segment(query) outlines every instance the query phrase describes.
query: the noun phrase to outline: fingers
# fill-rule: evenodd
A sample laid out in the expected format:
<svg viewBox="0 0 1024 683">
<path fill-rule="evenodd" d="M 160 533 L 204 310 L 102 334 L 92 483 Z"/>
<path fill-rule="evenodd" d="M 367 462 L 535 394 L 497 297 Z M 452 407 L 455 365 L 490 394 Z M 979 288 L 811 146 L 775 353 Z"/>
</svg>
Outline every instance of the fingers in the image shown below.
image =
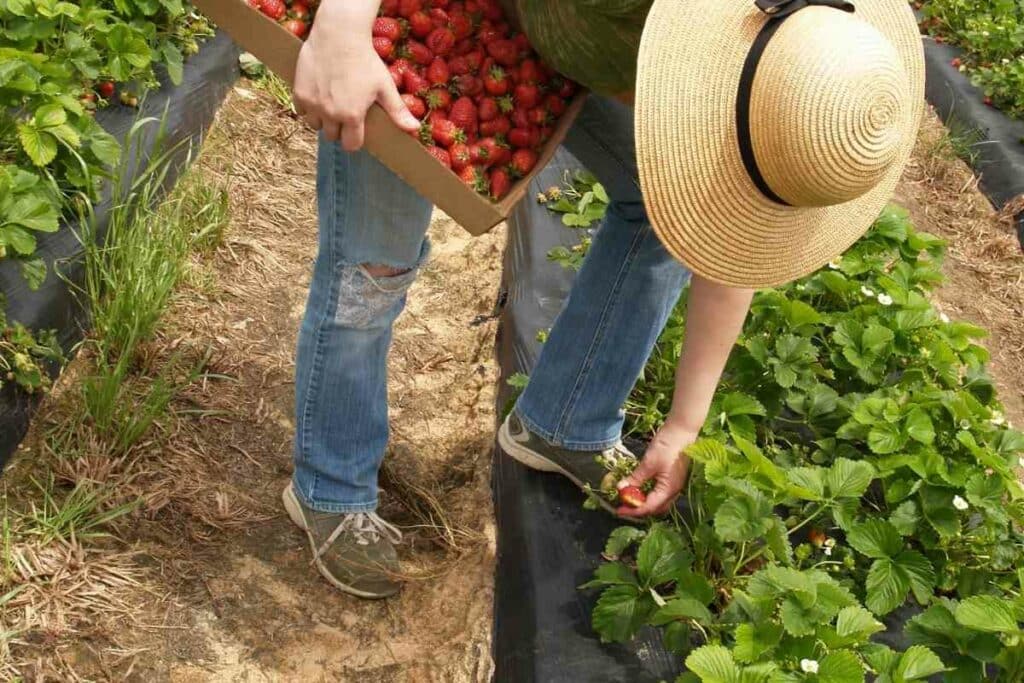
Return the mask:
<svg viewBox="0 0 1024 683">
<path fill-rule="evenodd" d="M 331 121 L 323 121 L 323 134 L 326 140 L 333 142 L 338 141 L 341 135 L 341 127 L 337 122 Z"/>
<path fill-rule="evenodd" d="M 341 137 L 342 146 L 346 151 L 353 152 L 358 150 L 362 147 L 364 139 L 364 118 L 348 118 L 342 122 Z"/>
<path fill-rule="evenodd" d="M 401 128 L 409 132 L 415 132 L 419 127 L 420 123 L 412 114 L 406 106 L 398 92 L 391 82 L 387 82 L 383 87 L 378 96 L 378 102 L 396 124 Z"/>
</svg>

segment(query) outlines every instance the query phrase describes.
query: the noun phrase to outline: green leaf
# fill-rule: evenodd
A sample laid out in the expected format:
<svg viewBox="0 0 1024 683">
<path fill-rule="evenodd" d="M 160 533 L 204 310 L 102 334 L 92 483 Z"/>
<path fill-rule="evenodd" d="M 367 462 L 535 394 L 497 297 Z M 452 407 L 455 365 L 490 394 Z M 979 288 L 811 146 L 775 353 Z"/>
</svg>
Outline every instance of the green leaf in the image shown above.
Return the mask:
<svg viewBox="0 0 1024 683">
<path fill-rule="evenodd" d="M 907 649 L 901 656 L 895 672 L 896 679 L 906 681 L 921 680 L 946 670 L 945 666 L 939 657 L 929 649 L 921 645 L 914 645 Z"/>
<path fill-rule="evenodd" d="M 848 650 L 841 650 L 830 653 L 820 660 L 819 665 L 818 679 L 819 683 L 863 683 L 865 675 L 863 666 L 855 654 Z"/>
<path fill-rule="evenodd" d="M 929 560 L 920 553 L 913 550 L 908 550 L 899 554 L 895 559 L 895 563 L 908 579 L 912 592 L 919 603 L 925 605 L 929 603 L 934 594 L 936 582 L 936 576 L 934 568 Z"/>
<path fill-rule="evenodd" d="M 47 273 L 47 268 L 45 263 L 40 257 L 30 257 L 21 260 L 21 268 L 22 274 L 28 284 L 30 290 L 38 290 L 45 280 Z"/>
<path fill-rule="evenodd" d="M 604 554 L 605 558 L 611 560 L 617 559 L 629 547 L 644 537 L 645 532 L 634 526 L 621 526 L 612 531 L 605 545 Z"/>
<path fill-rule="evenodd" d="M 592 625 L 603 641 L 625 642 L 632 638 L 653 612 L 655 604 L 647 592 L 640 593 L 636 587 L 623 585 L 610 587 L 602 592 L 592 612 Z"/>
<path fill-rule="evenodd" d="M 886 422 L 881 422 L 872 427 L 868 435 L 868 446 L 874 453 L 881 454 L 886 454 L 893 453 L 901 449 L 906 444 L 906 438 L 897 425 Z"/>
<path fill-rule="evenodd" d="M 812 608 L 803 606 L 793 597 L 788 597 L 783 600 L 779 613 L 783 626 L 788 633 L 798 637 L 813 634 L 818 624 L 817 616 Z"/>
<path fill-rule="evenodd" d="M 739 683 L 740 677 L 740 671 L 730 652 L 726 647 L 719 645 L 706 645 L 692 652 L 685 661 L 686 668 L 697 675 L 703 683 Z"/>
<path fill-rule="evenodd" d="M 928 445 L 934 441 L 935 437 L 935 431 L 932 421 L 927 412 L 918 407 L 911 410 L 906 419 L 906 432 L 911 438 L 920 443 Z"/>
<path fill-rule="evenodd" d="M 885 626 L 873 617 L 871 613 L 862 607 L 854 605 L 842 609 L 837 616 L 836 625 L 836 633 L 848 643 L 857 643 L 866 641 L 873 634 L 884 630 Z"/>
<path fill-rule="evenodd" d="M 875 468 L 869 463 L 864 461 L 854 461 L 844 458 L 838 458 L 826 473 L 826 482 L 830 495 L 834 498 L 861 497 L 876 474 Z"/>
<path fill-rule="evenodd" d="M 905 602 L 910 586 L 909 579 L 891 559 L 883 558 L 875 561 L 870 568 L 865 585 L 866 589 L 865 605 L 875 614 L 883 615 L 888 613 Z"/>
<path fill-rule="evenodd" d="M 781 640 L 783 633 L 782 625 L 772 622 L 761 622 L 757 624 L 746 622 L 738 625 L 735 631 L 735 643 L 733 654 L 737 660 L 747 663 L 752 663 L 762 658 L 777 646 Z"/>
<path fill-rule="evenodd" d="M 53 161 L 57 153 L 57 142 L 55 137 L 46 132 L 41 130 L 30 124 L 19 123 L 17 127 L 19 140 L 26 154 L 36 166 L 44 166 Z"/>
<path fill-rule="evenodd" d="M 955 537 L 960 531 L 960 520 L 958 514 L 952 503 L 956 492 L 951 489 L 926 485 L 921 488 L 920 494 L 923 513 L 925 517 L 935 530 L 942 536 L 948 538 Z"/>
<path fill-rule="evenodd" d="M 722 400 L 721 409 L 727 416 L 746 415 L 751 415 L 766 416 L 766 411 L 763 405 L 755 399 L 743 393 L 732 392 L 725 395 Z"/>
<path fill-rule="evenodd" d="M 920 517 L 916 503 L 912 500 L 907 500 L 900 504 L 892 513 L 889 520 L 893 526 L 902 536 L 908 536 L 913 535 L 917 528 Z"/>
<path fill-rule="evenodd" d="M 115 138 L 101 129 L 99 129 L 90 134 L 89 148 L 100 162 L 109 167 L 116 166 L 119 162 L 121 154 L 121 146 Z"/>
<path fill-rule="evenodd" d="M 184 60 L 181 52 L 175 44 L 169 41 L 164 43 L 162 51 L 163 52 L 164 62 L 169 78 L 174 85 L 180 85 L 183 79 L 183 64 Z"/>
<path fill-rule="evenodd" d="M 876 323 L 872 322 L 865 327 L 861 341 L 861 349 L 866 353 L 878 355 L 892 343 L 894 339 L 894 334 L 890 329 Z"/>
<path fill-rule="evenodd" d="M 765 533 L 770 522 L 771 509 L 770 504 L 764 496 L 754 490 L 750 495 L 737 495 L 729 498 L 719 507 L 714 516 L 714 530 L 724 541 L 741 542 L 753 540 L 760 537 Z"/>
<path fill-rule="evenodd" d="M 875 518 L 856 525 L 848 532 L 847 539 L 849 545 L 862 554 L 875 559 L 896 556 L 903 548 L 903 540 L 894 526 L 887 521 Z"/>
<path fill-rule="evenodd" d="M 710 624 L 714 619 L 707 607 L 696 600 L 686 596 L 670 599 L 665 605 L 660 607 L 651 619 L 650 623 L 657 626 L 661 626 L 674 621 L 691 619 L 705 625 Z"/>
<path fill-rule="evenodd" d="M 61 126 L 67 122 L 67 113 L 61 105 L 57 104 L 45 105 L 36 110 L 33 118 L 36 127 L 41 128 L 49 128 Z"/>
<path fill-rule="evenodd" d="M 820 467 L 798 467 L 786 469 L 786 476 L 790 483 L 812 495 L 800 497 L 810 500 L 821 500 L 825 494 L 825 470 Z"/>
<path fill-rule="evenodd" d="M 692 558 L 678 532 L 662 524 L 657 524 L 651 527 L 641 544 L 637 556 L 637 569 L 642 583 L 646 586 L 654 586 L 664 583 L 680 572 L 689 568 Z"/>
<path fill-rule="evenodd" d="M 606 562 L 598 566 L 594 573 L 594 579 L 579 586 L 580 589 L 586 589 L 602 587 L 613 585 L 628 585 L 637 586 L 637 580 L 633 570 L 624 564 L 617 562 Z"/>
<path fill-rule="evenodd" d="M 788 533 L 784 521 L 775 516 L 767 530 L 765 536 L 766 543 L 776 561 L 786 565 L 791 565 L 793 561 L 793 552 Z"/>
<path fill-rule="evenodd" d="M 979 631 L 989 633 L 1017 633 L 1019 629 L 1017 620 L 1010 602 L 1005 599 L 987 595 L 980 595 L 970 597 L 962 601 L 956 609 L 955 616 L 958 623 L 966 627 Z"/>
</svg>

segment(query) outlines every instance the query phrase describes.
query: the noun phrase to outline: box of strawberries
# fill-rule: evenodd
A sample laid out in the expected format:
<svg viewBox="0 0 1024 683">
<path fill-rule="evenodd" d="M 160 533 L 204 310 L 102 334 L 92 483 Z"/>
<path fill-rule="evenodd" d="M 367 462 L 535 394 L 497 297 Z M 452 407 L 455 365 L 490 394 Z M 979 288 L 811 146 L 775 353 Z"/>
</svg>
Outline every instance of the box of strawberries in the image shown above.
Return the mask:
<svg viewBox="0 0 1024 683">
<path fill-rule="evenodd" d="M 534 53 L 525 36 L 515 30 L 505 16 L 499 0 L 383 0 L 373 27 L 373 47 L 387 66 L 408 108 L 423 124 L 413 136 L 397 127 L 378 105 L 367 114 L 365 146 L 368 151 L 472 234 L 482 234 L 506 218 L 527 190 L 531 177 L 550 160 L 582 105 L 584 94 L 577 85 L 555 73 Z M 317 0 L 192 0 L 194 4 L 230 34 L 235 41 L 291 84 L 299 51 L 315 17 Z"/>
</svg>

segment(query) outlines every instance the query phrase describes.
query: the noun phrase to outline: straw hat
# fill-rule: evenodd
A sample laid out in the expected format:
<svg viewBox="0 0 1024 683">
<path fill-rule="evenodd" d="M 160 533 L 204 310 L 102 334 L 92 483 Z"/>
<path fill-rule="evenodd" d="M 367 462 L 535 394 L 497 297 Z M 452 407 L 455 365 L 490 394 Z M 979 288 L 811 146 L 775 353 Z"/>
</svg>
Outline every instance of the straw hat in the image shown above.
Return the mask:
<svg viewBox="0 0 1024 683">
<path fill-rule="evenodd" d="M 636 100 L 636 139 L 641 185 L 652 226 L 668 250 L 699 275 L 725 285 L 766 288 L 808 274 L 842 252 L 865 232 L 887 203 L 913 147 L 923 108 L 924 70 L 921 42 L 914 16 L 905 0 L 655 0 L 647 19 L 640 48 Z"/>
</svg>

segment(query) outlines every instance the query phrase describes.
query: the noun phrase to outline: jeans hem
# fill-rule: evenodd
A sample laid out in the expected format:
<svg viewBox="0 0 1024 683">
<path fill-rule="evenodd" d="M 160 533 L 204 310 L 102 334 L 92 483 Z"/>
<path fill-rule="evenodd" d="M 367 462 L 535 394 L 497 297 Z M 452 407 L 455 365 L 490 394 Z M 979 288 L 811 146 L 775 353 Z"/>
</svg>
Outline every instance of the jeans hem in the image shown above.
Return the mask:
<svg viewBox="0 0 1024 683">
<path fill-rule="evenodd" d="M 516 415 L 529 431 L 553 446 L 568 450 L 586 452 L 603 451 L 613 447 L 621 442 L 621 435 L 611 439 L 604 439 L 596 441 L 568 440 L 556 437 L 554 433 L 540 427 L 536 422 L 524 414 L 522 408 L 517 405 L 515 409 Z"/>
<path fill-rule="evenodd" d="M 304 494 L 296 483 L 293 488 L 295 494 L 304 507 L 317 512 L 332 514 L 368 513 L 375 512 L 378 506 L 377 498 L 370 502 L 360 503 L 345 503 L 323 502 L 316 502 L 309 499 Z"/>
</svg>

